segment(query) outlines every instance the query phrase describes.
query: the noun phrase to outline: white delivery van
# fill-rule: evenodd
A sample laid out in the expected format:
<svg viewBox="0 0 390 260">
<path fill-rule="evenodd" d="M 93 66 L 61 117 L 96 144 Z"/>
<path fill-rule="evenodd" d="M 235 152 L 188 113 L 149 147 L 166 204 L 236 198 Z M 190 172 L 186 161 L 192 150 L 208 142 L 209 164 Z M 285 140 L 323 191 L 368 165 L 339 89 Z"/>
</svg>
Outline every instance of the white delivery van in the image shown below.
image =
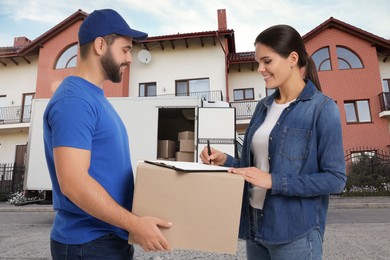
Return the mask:
<svg viewBox="0 0 390 260">
<path fill-rule="evenodd" d="M 178 146 L 178 136 L 180 132 L 193 132 L 194 152 L 192 161 L 198 162 L 200 153 L 209 140 L 211 146 L 217 149 L 232 155 L 236 155 L 236 149 L 235 109 L 231 107 L 225 102 L 210 102 L 204 101 L 199 97 L 191 97 L 185 96 L 169 97 L 160 96 L 156 97 L 132 97 L 108 98 L 121 117 L 127 129 L 130 142 L 131 161 L 133 166 L 133 172 L 136 173 L 136 165 L 139 160 L 158 160 L 158 140 L 173 140 Z M 29 138 L 24 186 L 24 190 L 51 190 L 51 183 L 44 154 L 43 131 L 43 114 L 49 99 L 34 99 L 33 104 Z"/>
</svg>

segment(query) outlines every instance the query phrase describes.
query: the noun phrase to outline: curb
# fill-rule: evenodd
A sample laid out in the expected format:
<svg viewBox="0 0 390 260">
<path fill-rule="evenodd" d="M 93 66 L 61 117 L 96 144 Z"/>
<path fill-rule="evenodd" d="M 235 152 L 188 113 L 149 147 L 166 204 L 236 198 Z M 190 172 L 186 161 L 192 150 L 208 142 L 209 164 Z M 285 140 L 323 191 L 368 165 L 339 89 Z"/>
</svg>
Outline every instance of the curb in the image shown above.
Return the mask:
<svg viewBox="0 0 390 260">
<path fill-rule="evenodd" d="M 329 209 L 366 209 L 370 208 L 375 209 L 386 208 L 390 208 L 390 197 L 380 198 L 372 201 L 368 201 L 365 199 L 360 200 L 358 199 L 353 199 L 352 201 L 348 199 L 331 199 L 329 205 Z M 11 205 L 1 202 L 0 205 L 0 213 L 3 212 L 54 212 L 53 205 L 51 204 L 40 205 L 40 204 Z"/>
<path fill-rule="evenodd" d="M 375 209 L 382 208 L 390 208 L 390 203 L 348 203 L 332 204 L 333 203 L 329 204 L 329 209 L 356 209 L 373 208 L 377 208 Z"/>
<path fill-rule="evenodd" d="M 37 206 L 33 207 L 29 206 L 14 206 L 8 205 L 10 206 L 0 207 L 0 213 L 3 212 L 54 212 L 52 206 Z"/>
</svg>

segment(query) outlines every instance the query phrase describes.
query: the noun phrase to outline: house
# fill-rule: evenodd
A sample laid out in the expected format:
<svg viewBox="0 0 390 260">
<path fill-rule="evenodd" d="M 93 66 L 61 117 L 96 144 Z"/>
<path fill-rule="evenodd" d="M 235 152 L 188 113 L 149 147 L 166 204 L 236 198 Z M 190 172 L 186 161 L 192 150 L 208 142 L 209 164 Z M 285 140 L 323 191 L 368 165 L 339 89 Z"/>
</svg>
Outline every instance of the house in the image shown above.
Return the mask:
<svg viewBox="0 0 390 260">
<path fill-rule="evenodd" d="M 390 146 L 390 136 L 389 132 L 390 122 L 389 92 L 390 82 L 390 41 L 377 36 L 331 17 L 327 20 L 303 36 L 308 53 L 312 56 L 317 68 L 323 91 L 337 102 L 341 115 L 344 147 L 347 153 L 351 152 L 357 155 L 364 153 L 369 153 L 373 154 L 377 151 L 389 152 Z"/>
<path fill-rule="evenodd" d="M 253 51 L 237 53 L 235 49 L 234 30 L 227 28 L 226 10 L 217 10 L 218 28 L 214 31 L 187 33 L 180 33 L 172 35 L 152 36 L 145 40 L 133 45 L 133 61 L 123 79 L 120 83 L 105 82 L 104 87 L 107 97 L 171 95 L 198 95 L 207 100 L 214 101 L 226 101 L 236 108 L 236 128 L 239 134 L 243 134 L 258 101 L 268 94 L 263 80 L 258 73 Z M 324 93 L 332 97 L 340 109 L 346 153 L 372 153 L 379 150 L 389 151 L 390 141 L 390 96 L 389 92 L 390 82 L 390 41 L 377 36 L 331 17 L 308 33 L 303 36 L 308 51 L 316 64 Z M 30 123 L 31 102 L 33 98 L 49 98 L 63 78 L 73 73 L 78 57 L 77 34 L 79 26 L 88 14 L 79 10 L 48 31 L 32 41 L 23 37 L 17 37 L 13 47 L 0 47 L 0 163 L 24 163 Z"/>
</svg>

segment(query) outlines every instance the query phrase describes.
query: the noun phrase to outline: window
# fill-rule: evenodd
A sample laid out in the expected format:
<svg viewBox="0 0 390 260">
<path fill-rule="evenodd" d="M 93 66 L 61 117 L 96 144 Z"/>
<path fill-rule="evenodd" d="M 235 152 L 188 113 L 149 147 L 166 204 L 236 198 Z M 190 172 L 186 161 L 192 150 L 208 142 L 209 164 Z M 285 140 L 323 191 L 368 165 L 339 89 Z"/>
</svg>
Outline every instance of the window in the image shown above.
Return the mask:
<svg viewBox="0 0 390 260">
<path fill-rule="evenodd" d="M 21 122 L 30 122 L 32 106 L 32 102 L 34 98 L 35 94 L 36 93 L 26 93 L 28 94 L 23 94 L 23 99 L 22 110 L 21 117 L 22 115 Z"/>
<path fill-rule="evenodd" d="M 58 59 L 55 66 L 55 69 L 59 69 L 70 68 L 76 67 L 77 61 L 77 56 L 78 46 L 79 45 L 76 44 L 72 45 L 66 49 L 62 53 Z"/>
<path fill-rule="evenodd" d="M 176 83 L 176 94 L 177 96 L 181 96 L 200 95 L 206 97 L 209 93 L 209 79 L 207 78 L 208 79 L 203 79 L 183 80 L 177 80 Z"/>
<path fill-rule="evenodd" d="M 317 71 L 327 71 L 332 70 L 331 66 L 331 62 L 330 58 L 329 49 L 328 47 L 325 47 L 318 50 L 314 53 L 313 52 L 312 58 L 316 66 Z"/>
<path fill-rule="evenodd" d="M 6 95 L 0 95 L 0 124 L 3 124 L 4 122 L 5 114 L 4 116 L 5 111 L 6 101 Z"/>
<path fill-rule="evenodd" d="M 6 95 L 0 95 L 0 108 L 3 107 L 5 107 L 6 101 Z"/>
<path fill-rule="evenodd" d="M 361 100 L 357 101 L 352 101 L 344 102 L 345 111 L 346 113 L 346 117 L 347 123 L 362 123 L 371 122 L 371 120 L 369 104 L 368 100 Z"/>
<path fill-rule="evenodd" d="M 338 65 L 340 70 L 351 69 L 359 68 L 363 68 L 363 65 L 361 61 L 357 55 L 355 53 L 348 49 L 344 47 L 337 46 L 336 49 L 337 54 L 338 58 Z"/>
<path fill-rule="evenodd" d="M 152 96 L 156 96 L 157 93 L 156 88 L 156 82 L 153 82 L 149 83 L 143 83 L 139 84 L 139 96 L 142 97 Z"/>
<path fill-rule="evenodd" d="M 234 99 L 235 101 L 246 100 L 254 100 L 254 89 L 252 88 L 248 88 L 246 89 L 238 89 L 234 90 Z"/>
<path fill-rule="evenodd" d="M 390 92 L 390 79 L 383 79 L 383 92 Z"/>
<path fill-rule="evenodd" d="M 351 158 L 352 162 L 358 163 L 356 162 L 358 162 L 365 157 L 369 158 L 369 159 L 373 158 L 376 154 L 376 151 L 362 151 L 360 152 L 351 152 Z"/>
</svg>

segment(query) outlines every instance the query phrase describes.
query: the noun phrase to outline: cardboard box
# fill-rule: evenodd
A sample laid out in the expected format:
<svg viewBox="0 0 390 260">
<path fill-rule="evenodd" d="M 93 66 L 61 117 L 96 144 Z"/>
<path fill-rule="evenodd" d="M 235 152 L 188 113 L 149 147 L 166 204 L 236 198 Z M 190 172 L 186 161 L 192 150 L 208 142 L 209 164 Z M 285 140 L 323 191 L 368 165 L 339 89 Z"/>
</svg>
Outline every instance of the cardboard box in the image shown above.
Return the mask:
<svg viewBox="0 0 390 260">
<path fill-rule="evenodd" d="M 174 141 L 168 140 L 158 140 L 157 157 L 158 158 L 174 158 L 175 156 L 176 148 L 176 144 Z"/>
<path fill-rule="evenodd" d="M 178 134 L 178 138 L 179 142 L 181 140 L 194 140 L 194 132 L 192 131 L 181 131 L 183 132 L 179 132 Z"/>
<path fill-rule="evenodd" d="M 176 161 L 190 162 L 194 162 L 194 152 L 186 152 L 178 151 L 180 152 L 176 152 Z"/>
<path fill-rule="evenodd" d="M 142 216 L 154 216 L 171 221 L 174 225 L 168 229 L 161 229 L 163 234 L 168 240 L 173 249 L 182 249 L 218 253 L 237 254 L 238 233 L 244 182 L 242 177 L 224 172 L 180 172 L 139 161 L 137 168 L 133 206 L 133 213 Z"/>
<path fill-rule="evenodd" d="M 179 151 L 184 152 L 194 152 L 195 148 L 194 142 L 193 138 L 192 140 L 185 140 L 183 139 L 179 141 Z"/>
</svg>

